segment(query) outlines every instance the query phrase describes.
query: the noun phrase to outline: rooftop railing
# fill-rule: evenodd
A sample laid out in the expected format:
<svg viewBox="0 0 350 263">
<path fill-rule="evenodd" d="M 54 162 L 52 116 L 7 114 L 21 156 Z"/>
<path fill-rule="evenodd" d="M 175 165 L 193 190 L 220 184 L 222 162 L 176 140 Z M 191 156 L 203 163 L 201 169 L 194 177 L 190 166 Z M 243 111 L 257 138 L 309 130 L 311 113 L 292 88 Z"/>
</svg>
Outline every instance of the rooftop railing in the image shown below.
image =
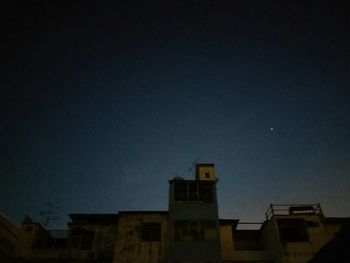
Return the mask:
<svg viewBox="0 0 350 263">
<path fill-rule="evenodd" d="M 265 214 L 267 220 L 274 216 L 281 216 L 300 215 L 319 215 L 323 216 L 323 213 L 321 207 L 319 203 L 315 203 L 317 204 L 270 204 L 270 205 Z"/>
</svg>

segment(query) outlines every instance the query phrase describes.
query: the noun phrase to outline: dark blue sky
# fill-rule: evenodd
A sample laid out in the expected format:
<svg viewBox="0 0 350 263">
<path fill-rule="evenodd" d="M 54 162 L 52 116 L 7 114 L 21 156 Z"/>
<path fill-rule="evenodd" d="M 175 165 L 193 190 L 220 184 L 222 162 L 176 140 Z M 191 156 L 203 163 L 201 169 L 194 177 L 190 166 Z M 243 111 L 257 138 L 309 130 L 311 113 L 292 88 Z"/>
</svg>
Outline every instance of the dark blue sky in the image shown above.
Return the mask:
<svg viewBox="0 0 350 263">
<path fill-rule="evenodd" d="M 41 221 L 38 211 L 48 200 L 61 208 L 61 219 L 50 227 L 62 227 L 69 213 L 114 213 L 120 210 L 166 210 L 168 203 L 168 180 L 176 176 L 195 178 L 191 169 L 194 161 L 216 163 L 220 218 L 239 218 L 246 221 L 262 221 L 269 203 L 320 202 L 327 216 L 349 216 L 350 184 L 350 90 L 350 23 L 348 2 L 324 5 L 312 0 L 306 3 L 257 1 L 218 1 L 170 1 L 162 4 L 126 5 L 79 1 L 16 1 L 5 8 L 1 67 L 2 75 L 0 143 L 0 210 L 19 224 L 27 213 Z"/>
</svg>

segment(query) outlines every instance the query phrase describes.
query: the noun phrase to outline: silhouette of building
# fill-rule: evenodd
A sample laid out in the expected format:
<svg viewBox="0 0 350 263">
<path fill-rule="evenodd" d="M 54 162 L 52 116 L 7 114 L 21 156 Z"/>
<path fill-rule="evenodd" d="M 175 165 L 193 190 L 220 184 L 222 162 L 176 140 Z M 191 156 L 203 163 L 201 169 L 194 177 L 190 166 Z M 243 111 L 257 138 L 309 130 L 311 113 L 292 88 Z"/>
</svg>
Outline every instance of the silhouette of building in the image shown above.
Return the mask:
<svg viewBox="0 0 350 263">
<path fill-rule="evenodd" d="M 329 241 L 336 237 L 347 218 L 333 218 L 325 217 L 319 204 L 270 205 L 266 213 L 266 218 L 264 222 L 257 224 L 248 224 L 235 219 L 219 219 L 217 197 L 216 193 L 217 183 L 214 164 L 197 164 L 195 180 L 186 180 L 180 177 L 176 177 L 169 181 L 169 211 L 122 211 L 116 214 L 70 214 L 71 222 L 68 223 L 68 230 L 53 231 L 44 229 L 39 223 L 33 222 L 28 216 L 24 221 L 21 227 L 16 245 L 14 262 L 43 262 L 48 261 L 73 262 L 154 263 L 190 263 L 209 262 L 216 263 L 220 262 L 231 263 L 248 262 L 300 263 L 307 262 L 327 247 Z M 342 243 L 341 249 L 349 248 L 349 244 Z M 347 238 L 338 239 L 338 243 Z"/>
<path fill-rule="evenodd" d="M 7 262 L 13 257 L 14 251 L 19 233 L 19 231 L 18 227 L 9 220 L 4 214 L 0 213 L 0 262 Z"/>
<path fill-rule="evenodd" d="M 349 249 L 350 239 L 350 218 L 346 222 L 342 222 L 342 226 L 337 235 L 322 247 L 316 254 L 308 263 L 329 263 L 327 262 L 337 263 L 350 262 L 350 253 Z M 334 222 L 334 219 L 330 220 Z M 339 221 L 336 218 L 335 221 Z"/>
</svg>

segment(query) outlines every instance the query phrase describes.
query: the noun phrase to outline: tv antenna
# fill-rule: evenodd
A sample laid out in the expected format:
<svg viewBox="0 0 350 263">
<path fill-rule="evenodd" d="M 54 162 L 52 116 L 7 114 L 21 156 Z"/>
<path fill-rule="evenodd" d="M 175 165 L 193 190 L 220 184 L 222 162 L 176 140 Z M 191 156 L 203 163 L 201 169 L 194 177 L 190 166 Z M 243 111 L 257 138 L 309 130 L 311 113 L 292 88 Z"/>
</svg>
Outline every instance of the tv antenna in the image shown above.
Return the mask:
<svg viewBox="0 0 350 263">
<path fill-rule="evenodd" d="M 44 227 L 46 228 L 51 222 L 55 221 L 60 218 L 59 217 L 58 215 L 60 211 L 62 211 L 59 207 L 50 202 L 46 202 L 43 206 L 43 207 L 39 209 L 39 213 L 42 218 L 43 223 L 42 221 Z"/>
<path fill-rule="evenodd" d="M 194 172 L 197 164 L 198 164 L 198 162 L 201 156 L 199 154 L 192 163 L 190 167 L 188 169 L 189 172 Z"/>
</svg>

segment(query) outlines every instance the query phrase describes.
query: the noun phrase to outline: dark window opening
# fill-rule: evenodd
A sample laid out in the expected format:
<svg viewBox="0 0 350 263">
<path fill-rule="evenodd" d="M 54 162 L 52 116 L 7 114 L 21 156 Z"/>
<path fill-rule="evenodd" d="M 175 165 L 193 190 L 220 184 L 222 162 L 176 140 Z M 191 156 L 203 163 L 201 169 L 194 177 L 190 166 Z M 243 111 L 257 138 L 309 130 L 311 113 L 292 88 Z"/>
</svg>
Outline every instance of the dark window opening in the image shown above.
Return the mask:
<svg viewBox="0 0 350 263">
<path fill-rule="evenodd" d="M 95 234 L 94 231 L 79 228 L 77 229 L 72 230 L 71 234 L 70 243 L 70 247 L 76 249 L 87 250 L 91 249 L 93 245 L 94 235 Z"/>
<path fill-rule="evenodd" d="M 179 222 L 175 222 L 175 241 L 194 241 L 203 239 L 203 234 L 200 226 L 200 222 L 198 221 L 177 221 Z"/>
<path fill-rule="evenodd" d="M 235 230 L 233 234 L 234 242 L 234 249 L 237 250 L 261 250 L 262 248 L 262 244 L 260 240 L 260 231 L 256 230 Z"/>
<path fill-rule="evenodd" d="M 186 201 L 195 202 L 205 202 L 209 203 L 214 201 L 214 187 L 215 185 L 211 182 L 195 182 L 191 181 L 193 182 L 175 182 L 174 185 L 174 200 L 177 201 L 188 202 Z"/>
<path fill-rule="evenodd" d="M 198 186 L 196 182 L 192 182 L 188 183 L 188 189 L 189 193 L 188 198 L 189 196 L 188 200 L 191 201 L 199 201 L 199 195 Z"/>
<path fill-rule="evenodd" d="M 47 231 L 43 230 L 36 230 L 34 236 L 31 246 L 32 249 L 65 249 L 67 246 L 67 231 L 62 230 L 51 230 Z"/>
<path fill-rule="evenodd" d="M 298 218 L 294 218 L 296 219 L 279 219 L 277 220 L 279 229 L 280 237 L 282 243 L 293 242 L 309 242 L 309 237 L 308 235 L 306 223 L 304 219 Z"/>
<path fill-rule="evenodd" d="M 141 240 L 144 241 L 161 241 L 161 223 L 144 223 L 142 226 L 142 233 Z"/>
<path fill-rule="evenodd" d="M 179 221 L 175 222 L 174 226 L 175 232 L 175 241 L 190 241 L 209 240 L 213 240 L 217 239 L 217 230 L 216 226 L 215 221 L 209 220 L 204 220 L 200 221 Z"/>
<path fill-rule="evenodd" d="M 186 182 L 175 182 L 174 185 L 174 200 L 177 201 L 185 201 L 187 198 L 187 186 Z"/>
<path fill-rule="evenodd" d="M 200 183 L 199 184 L 199 191 L 200 201 L 202 201 L 208 203 L 213 202 L 214 200 L 214 194 L 213 189 L 214 185 L 210 183 L 204 182 Z"/>
<path fill-rule="evenodd" d="M 209 172 L 205 172 L 205 178 L 210 178 L 210 173 Z"/>
</svg>

